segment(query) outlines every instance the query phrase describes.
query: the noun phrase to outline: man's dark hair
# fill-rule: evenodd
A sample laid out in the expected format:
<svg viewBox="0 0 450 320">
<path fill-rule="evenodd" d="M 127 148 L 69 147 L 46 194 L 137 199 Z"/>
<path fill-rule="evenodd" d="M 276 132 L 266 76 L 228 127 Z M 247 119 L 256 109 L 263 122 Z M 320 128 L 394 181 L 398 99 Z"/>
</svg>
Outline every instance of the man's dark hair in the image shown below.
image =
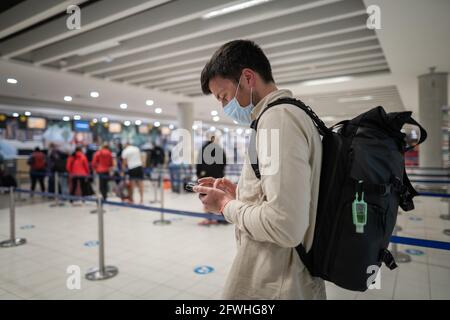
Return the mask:
<svg viewBox="0 0 450 320">
<path fill-rule="evenodd" d="M 201 86 L 204 94 L 210 94 L 211 92 L 209 86 L 210 80 L 217 76 L 238 82 L 244 68 L 248 68 L 257 72 L 266 83 L 274 82 L 270 63 L 266 56 L 260 47 L 252 41 L 248 40 L 234 40 L 223 45 L 216 51 L 204 68 L 201 74 Z"/>
</svg>

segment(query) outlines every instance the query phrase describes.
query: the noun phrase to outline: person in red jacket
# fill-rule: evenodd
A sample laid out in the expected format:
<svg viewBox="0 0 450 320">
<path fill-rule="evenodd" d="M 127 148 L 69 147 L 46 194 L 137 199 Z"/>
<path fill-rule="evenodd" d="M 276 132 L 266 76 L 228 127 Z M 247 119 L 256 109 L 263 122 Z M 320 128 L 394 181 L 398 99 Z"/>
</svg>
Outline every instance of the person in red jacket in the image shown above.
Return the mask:
<svg viewBox="0 0 450 320">
<path fill-rule="evenodd" d="M 111 168 L 113 167 L 113 157 L 108 145 L 109 144 L 105 142 L 100 150 L 99 150 L 94 154 L 92 162 L 92 167 L 94 171 L 98 174 L 99 178 L 99 184 L 101 195 L 102 193 L 103 201 L 107 199 L 109 177 Z"/>
<path fill-rule="evenodd" d="M 75 195 L 79 183 L 80 187 L 82 196 L 88 195 L 88 187 L 87 182 L 88 184 L 87 178 L 89 175 L 89 170 L 88 161 L 81 149 L 81 147 L 77 147 L 74 153 L 69 157 L 67 161 L 66 168 L 71 178 L 71 190 L 70 194 Z"/>
<path fill-rule="evenodd" d="M 34 193 L 36 182 L 39 182 L 41 190 L 41 192 L 45 192 L 45 187 L 44 180 L 46 173 L 46 158 L 45 154 L 41 151 L 39 147 L 36 147 L 34 151 L 29 158 L 27 162 L 30 167 L 31 189 Z M 33 196 L 33 194 L 30 195 Z"/>
</svg>

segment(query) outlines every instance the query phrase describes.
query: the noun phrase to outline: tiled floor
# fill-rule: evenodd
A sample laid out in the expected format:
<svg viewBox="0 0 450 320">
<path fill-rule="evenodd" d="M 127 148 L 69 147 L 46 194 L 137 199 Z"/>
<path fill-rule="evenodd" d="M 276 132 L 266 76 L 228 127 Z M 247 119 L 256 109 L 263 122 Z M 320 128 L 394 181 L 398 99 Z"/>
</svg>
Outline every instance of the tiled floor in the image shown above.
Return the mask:
<svg viewBox="0 0 450 320">
<path fill-rule="evenodd" d="M 95 282 L 85 281 L 84 276 L 89 268 L 98 266 L 97 225 L 97 215 L 88 212 L 95 208 L 93 203 L 87 203 L 82 206 L 49 207 L 49 203 L 44 203 L 36 199 L 33 203 L 29 201 L 17 208 L 17 236 L 26 237 L 28 244 L 13 248 L 0 248 L 0 299 L 219 299 L 227 273 L 235 253 L 234 230 L 232 225 L 203 227 L 197 225 L 200 219 L 177 215 L 165 215 L 172 223 L 166 227 L 152 224 L 154 220 L 159 218 L 159 213 L 113 206 L 106 206 L 105 222 L 106 264 L 119 267 L 119 275 L 111 279 Z M 383 268 L 381 272 L 381 289 L 375 289 L 362 293 L 349 292 L 327 283 L 327 294 L 329 299 L 450 299 L 450 251 L 399 246 L 399 250 L 420 249 L 423 255 L 412 255 L 412 262 L 403 264 L 393 272 Z M 400 215 L 398 224 L 404 228 L 400 235 L 446 241 L 450 241 L 450 237 L 443 234 L 442 230 L 450 227 L 450 221 L 441 220 L 438 214 L 447 213 L 447 204 L 434 198 L 423 198 L 416 202 L 416 211 Z M 201 212 L 201 205 L 193 194 L 173 194 L 169 191 L 165 193 L 166 207 Z M 81 268 L 81 289 L 68 289 L 67 283 L 71 276 L 66 270 L 71 264 Z M 4 208 L 0 212 L 0 240 L 8 238 L 9 210 Z M 207 274 L 196 274 L 193 269 L 204 265 L 213 267 L 214 271 Z M 146 204 L 153 198 L 153 191 L 147 185 Z"/>
</svg>

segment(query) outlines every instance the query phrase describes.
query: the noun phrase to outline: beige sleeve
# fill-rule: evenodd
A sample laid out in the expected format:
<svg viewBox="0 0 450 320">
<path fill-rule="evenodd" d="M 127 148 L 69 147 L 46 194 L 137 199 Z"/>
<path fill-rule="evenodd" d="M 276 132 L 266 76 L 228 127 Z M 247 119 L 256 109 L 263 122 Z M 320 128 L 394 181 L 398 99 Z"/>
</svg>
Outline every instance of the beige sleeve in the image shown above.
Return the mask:
<svg viewBox="0 0 450 320">
<path fill-rule="evenodd" d="M 294 106 L 282 105 L 267 111 L 262 117 L 258 125 L 257 142 L 258 157 L 260 160 L 262 143 L 268 143 L 260 138 L 261 129 L 279 129 L 279 165 L 274 174 L 262 175 L 262 187 L 265 199 L 260 205 L 247 204 L 238 200 L 232 200 L 224 208 L 224 216 L 226 220 L 237 225 L 239 229 L 248 234 L 257 241 L 272 242 L 282 247 L 295 247 L 302 242 L 306 231 L 309 225 L 309 214 L 311 198 L 311 186 L 310 143 L 314 128 L 311 121 L 303 111 Z"/>
</svg>

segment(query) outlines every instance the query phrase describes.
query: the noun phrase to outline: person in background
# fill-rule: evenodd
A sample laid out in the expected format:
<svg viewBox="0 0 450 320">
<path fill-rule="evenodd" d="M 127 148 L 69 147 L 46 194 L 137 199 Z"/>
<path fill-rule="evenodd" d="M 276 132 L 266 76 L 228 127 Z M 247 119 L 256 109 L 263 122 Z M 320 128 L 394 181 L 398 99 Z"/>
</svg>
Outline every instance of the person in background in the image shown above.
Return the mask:
<svg viewBox="0 0 450 320">
<path fill-rule="evenodd" d="M 113 159 L 112 152 L 110 151 L 108 143 L 104 142 L 101 149 L 96 152 L 93 157 L 92 163 L 92 167 L 94 171 L 98 174 L 99 178 L 99 185 L 103 200 L 107 201 L 108 188 L 108 184 L 109 180 L 110 172 L 113 166 Z"/>
<path fill-rule="evenodd" d="M 164 164 L 165 159 L 165 155 L 164 150 L 161 146 L 157 145 L 156 145 L 150 150 L 149 157 L 147 163 L 147 167 L 154 168 Z"/>
<path fill-rule="evenodd" d="M 122 164 L 122 171 L 124 176 L 126 168 L 128 168 L 128 173 L 130 180 L 131 185 L 132 183 L 131 190 L 132 190 L 137 186 L 139 191 L 140 197 L 140 204 L 143 204 L 143 197 L 144 185 L 143 187 L 144 171 L 141 156 L 139 148 L 127 142 L 125 148 L 122 152 L 121 157 L 123 161 Z M 133 199 L 132 195 L 130 199 Z"/>
<path fill-rule="evenodd" d="M 0 172 L 3 172 L 4 158 L 3 154 L 0 152 Z"/>
<path fill-rule="evenodd" d="M 159 168 L 160 168 L 164 165 L 165 161 L 165 153 L 164 149 L 160 146 L 156 144 L 148 151 L 147 155 L 146 166 L 149 171 L 151 176 L 152 173 L 154 169 Z M 158 174 L 157 182 L 157 186 L 160 187 L 161 182 L 160 175 L 162 174 L 160 170 L 155 170 Z M 172 186 L 174 185 L 172 182 Z"/>
<path fill-rule="evenodd" d="M 215 141 L 215 137 L 216 136 L 212 135 L 209 140 L 204 143 L 202 147 L 200 157 L 202 158 L 198 162 L 196 166 L 196 170 L 197 178 L 199 179 L 207 177 L 216 178 L 223 178 L 225 174 L 226 160 L 226 155 L 224 151 Z M 227 221 L 210 220 L 212 219 L 206 219 L 198 224 L 200 225 L 222 224 L 227 224 Z"/>
<path fill-rule="evenodd" d="M 117 166 L 118 172 L 122 172 L 122 158 L 121 158 L 123 150 L 123 146 L 121 142 L 118 142 L 116 146 L 116 156 Z"/>
<path fill-rule="evenodd" d="M 58 156 L 55 160 L 55 168 L 54 166 L 55 171 L 58 175 L 59 182 L 60 192 L 63 195 L 67 195 L 69 194 L 68 185 L 69 187 L 68 180 L 68 175 L 66 169 L 66 167 L 68 156 L 67 152 L 60 150 L 58 150 Z"/>
<path fill-rule="evenodd" d="M 68 185 L 67 181 L 66 170 L 66 166 L 67 156 L 64 152 L 60 151 L 58 147 L 54 143 L 50 143 L 47 158 L 47 169 L 50 174 L 49 179 L 48 191 L 51 193 L 55 192 L 55 174 L 58 174 L 58 192 L 63 194 L 67 194 Z"/>
<path fill-rule="evenodd" d="M 82 196 L 86 196 L 89 192 L 88 193 L 87 179 L 89 175 L 89 168 L 88 161 L 86 157 L 82 151 L 81 147 L 77 147 L 74 153 L 68 158 L 66 166 L 66 170 L 67 170 L 71 179 L 71 191 L 70 193 L 72 196 L 76 195 L 78 185 L 80 185 L 81 193 Z"/>
<path fill-rule="evenodd" d="M 34 192 L 36 186 L 36 182 L 39 182 L 41 190 L 41 192 L 45 192 L 45 187 L 44 180 L 46 172 L 46 158 L 45 154 L 41 151 L 39 147 L 36 147 L 34 151 L 30 156 L 27 162 L 30 167 L 31 189 Z"/>
</svg>

